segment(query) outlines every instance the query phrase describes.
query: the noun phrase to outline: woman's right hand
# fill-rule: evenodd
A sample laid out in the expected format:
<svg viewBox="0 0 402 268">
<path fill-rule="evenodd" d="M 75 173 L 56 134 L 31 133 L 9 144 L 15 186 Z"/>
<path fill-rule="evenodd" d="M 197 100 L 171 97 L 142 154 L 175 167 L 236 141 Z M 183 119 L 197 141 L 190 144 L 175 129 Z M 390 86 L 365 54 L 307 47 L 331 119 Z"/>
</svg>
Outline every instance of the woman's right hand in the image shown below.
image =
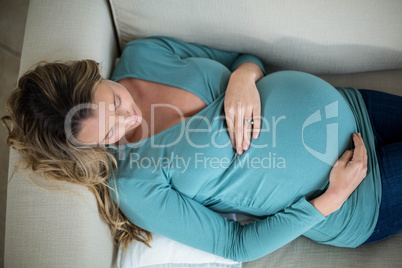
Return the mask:
<svg viewBox="0 0 402 268">
<path fill-rule="evenodd" d="M 330 173 L 330 183 L 326 192 L 310 202 L 313 205 L 325 216 L 329 215 L 339 209 L 347 199 L 358 186 L 366 176 L 367 172 L 367 151 L 360 133 L 356 134 L 353 134 L 353 139 L 355 147 L 353 150 L 346 150 L 333 167 Z"/>
</svg>

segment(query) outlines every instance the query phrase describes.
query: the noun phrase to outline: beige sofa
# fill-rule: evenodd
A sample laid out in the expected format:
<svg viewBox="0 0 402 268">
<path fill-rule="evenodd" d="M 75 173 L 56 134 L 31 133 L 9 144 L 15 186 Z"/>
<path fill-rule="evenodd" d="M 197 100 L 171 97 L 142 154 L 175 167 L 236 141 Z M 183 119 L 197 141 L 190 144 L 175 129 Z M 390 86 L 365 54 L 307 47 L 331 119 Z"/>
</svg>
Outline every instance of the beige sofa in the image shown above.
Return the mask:
<svg viewBox="0 0 402 268">
<path fill-rule="evenodd" d="M 358 0 L 322 1 L 318 0 L 290 1 L 261 0 L 257 1 L 227 0 L 216 1 L 182 0 L 157 1 L 153 0 L 85 0 L 31 0 L 21 60 L 20 76 L 36 62 L 43 60 L 63 60 L 91 58 L 101 63 L 103 76 L 109 76 L 123 45 L 131 39 L 155 35 L 165 35 L 218 48 L 254 54 L 262 59 L 268 68 L 275 70 L 290 69 L 315 73 L 336 86 L 376 89 L 402 95 L 402 15 L 402 1 L 376 1 Z M 14 174 L 8 186 L 5 252 L 5 267 L 112 267 L 115 262 L 117 249 L 113 244 L 108 228 L 98 214 L 94 197 L 84 188 L 66 184 L 44 182 L 42 178 L 28 171 L 14 170 L 14 166 L 20 157 L 11 149 L 9 172 L 9 177 Z M 273 253 L 253 262 L 243 263 L 243 267 L 296 267 L 379 266 L 389 267 L 402 265 L 402 233 L 386 240 L 354 249 L 339 248 L 317 244 L 303 237 L 299 238 Z M 52 188 L 51 192 L 42 188 Z"/>
</svg>

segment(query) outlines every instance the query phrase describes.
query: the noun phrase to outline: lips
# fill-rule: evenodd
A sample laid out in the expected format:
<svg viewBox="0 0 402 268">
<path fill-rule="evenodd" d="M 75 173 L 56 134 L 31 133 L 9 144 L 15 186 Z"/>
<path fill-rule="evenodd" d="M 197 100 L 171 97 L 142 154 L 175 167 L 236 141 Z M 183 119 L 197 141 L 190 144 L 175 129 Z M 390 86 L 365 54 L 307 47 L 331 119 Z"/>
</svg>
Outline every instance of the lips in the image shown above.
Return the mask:
<svg viewBox="0 0 402 268">
<path fill-rule="evenodd" d="M 133 113 L 135 117 L 135 119 L 129 123 L 129 128 L 131 128 L 137 123 L 138 119 L 138 115 L 134 109 L 133 108 Z"/>
</svg>

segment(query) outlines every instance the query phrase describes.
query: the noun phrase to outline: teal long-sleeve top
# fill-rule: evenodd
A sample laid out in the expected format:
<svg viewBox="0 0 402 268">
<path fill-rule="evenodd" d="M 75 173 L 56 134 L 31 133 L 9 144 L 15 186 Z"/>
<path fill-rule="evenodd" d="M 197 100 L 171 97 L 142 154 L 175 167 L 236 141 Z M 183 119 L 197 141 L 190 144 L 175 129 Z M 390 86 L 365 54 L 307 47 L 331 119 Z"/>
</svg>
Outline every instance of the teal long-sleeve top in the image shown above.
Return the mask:
<svg viewBox="0 0 402 268">
<path fill-rule="evenodd" d="M 115 81 L 130 77 L 165 84 L 186 90 L 200 97 L 208 106 L 192 117 L 146 139 L 125 145 L 111 145 L 106 148 L 116 157 L 118 168 L 108 181 L 110 186 L 118 192 L 118 199 L 114 191 L 108 191 L 127 218 L 139 227 L 188 245 L 224 257 L 239 261 L 251 261 L 266 255 L 302 235 L 320 243 L 346 247 L 357 247 L 371 235 L 377 220 L 381 197 L 381 180 L 374 148 L 374 139 L 367 112 L 359 92 L 353 88 L 335 88 L 315 76 L 297 71 L 283 71 L 270 74 L 259 80 L 256 84 L 260 94 L 262 123 L 259 139 L 252 139 L 250 148 L 239 156 L 231 145 L 223 109 L 225 91 L 232 71 L 243 62 L 255 62 L 264 71 L 261 61 L 254 56 L 219 50 L 183 42 L 169 37 L 154 37 L 129 42 L 125 47 L 111 79 Z M 352 135 L 356 132 L 361 132 L 368 152 L 368 170 L 366 178 L 339 210 L 325 217 L 307 201 L 323 192 L 328 185 L 330 171 L 334 163 L 345 150 L 353 148 Z M 224 217 L 217 213 L 238 213 L 256 217 L 258 221 L 243 226 L 237 222 Z"/>
</svg>

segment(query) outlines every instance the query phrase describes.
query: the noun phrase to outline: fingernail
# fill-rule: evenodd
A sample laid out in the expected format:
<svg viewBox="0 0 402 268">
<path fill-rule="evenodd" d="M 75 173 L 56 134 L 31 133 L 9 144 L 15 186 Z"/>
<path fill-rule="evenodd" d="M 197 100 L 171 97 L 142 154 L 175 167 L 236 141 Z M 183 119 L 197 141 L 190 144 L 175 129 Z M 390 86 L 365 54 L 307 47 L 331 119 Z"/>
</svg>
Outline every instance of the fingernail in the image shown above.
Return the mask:
<svg viewBox="0 0 402 268">
<path fill-rule="evenodd" d="M 248 150 L 249 146 L 249 144 L 244 144 L 243 147 L 244 150 Z"/>
<path fill-rule="evenodd" d="M 242 149 L 240 147 L 237 149 L 237 153 L 241 155 L 242 153 Z"/>
</svg>

